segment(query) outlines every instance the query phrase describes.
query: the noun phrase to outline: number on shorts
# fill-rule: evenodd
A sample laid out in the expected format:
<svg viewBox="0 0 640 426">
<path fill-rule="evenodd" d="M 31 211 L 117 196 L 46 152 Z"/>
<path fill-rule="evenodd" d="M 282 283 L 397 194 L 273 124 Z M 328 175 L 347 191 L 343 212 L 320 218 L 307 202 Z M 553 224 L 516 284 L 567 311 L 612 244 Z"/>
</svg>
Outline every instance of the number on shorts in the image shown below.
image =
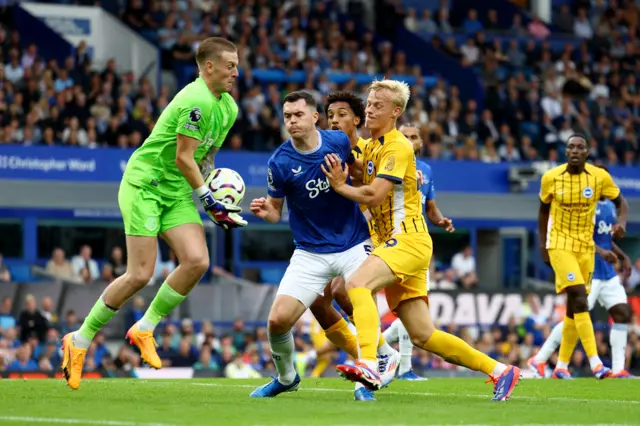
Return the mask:
<svg viewBox="0 0 640 426">
<path fill-rule="evenodd" d="M 373 249 L 374 248 L 370 245 L 365 244 L 364 247 L 365 252 L 368 256 L 369 255 L 372 253 Z"/>
<path fill-rule="evenodd" d="M 397 240 L 394 238 L 385 241 L 385 248 L 388 248 L 393 247 L 397 245 Z"/>
</svg>

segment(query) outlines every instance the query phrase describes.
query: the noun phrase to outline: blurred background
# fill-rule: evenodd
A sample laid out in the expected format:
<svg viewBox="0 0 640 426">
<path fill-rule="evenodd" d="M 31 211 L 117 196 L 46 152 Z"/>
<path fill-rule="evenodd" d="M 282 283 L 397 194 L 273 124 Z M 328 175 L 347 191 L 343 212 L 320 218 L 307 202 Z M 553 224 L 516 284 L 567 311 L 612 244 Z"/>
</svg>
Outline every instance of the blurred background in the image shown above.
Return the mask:
<svg viewBox="0 0 640 426">
<path fill-rule="evenodd" d="M 640 264 L 640 89 L 636 81 L 640 73 L 639 6 L 632 0 L 482 0 L 132 0 L 26 2 L 0 1 L 0 375 L 54 376 L 60 362 L 60 335 L 76 329 L 109 282 L 126 271 L 126 250 L 117 199 L 118 185 L 129 155 L 147 138 L 157 118 L 175 93 L 197 76 L 193 54 L 202 38 L 224 36 L 238 44 L 241 72 L 233 94 L 240 108 L 239 117 L 215 163 L 238 171 L 246 181 L 245 211 L 249 200 L 265 193 L 267 158 L 287 136 L 283 127 L 281 101 L 288 92 L 302 88 L 312 92 L 321 105 L 329 92 L 340 89 L 362 93 L 373 78 L 391 77 L 409 82 L 412 96 L 401 122 L 417 123 L 424 143 L 420 155 L 433 167 L 438 206 L 457 225 L 455 235 L 432 230 L 435 248 L 431 274 L 431 307 L 439 325 L 495 357 L 523 365 L 564 315 L 564 299 L 554 294 L 552 271 L 541 261 L 536 226 L 539 180 L 543 172 L 564 161 L 564 144 L 570 134 L 581 133 L 588 138 L 591 162 L 607 165 L 631 205 L 627 238 L 619 243 L 634 263 L 628 279 L 620 270 L 635 313 L 629 339 L 626 366 L 637 374 L 640 369 Z M 271 225 L 251 220 L 247 228 L 226 233 L 207 225 L 212 268 L 187 300 L 158 329 L 159 352 L 167 368 L 156 373 L 141 367 L 138 355 L 123 341 L 125 330 L 141 316 L 161 282 L 179 261 L 161 241 L 155 276 L 139 296 L 132 299 L 94 341 L 87 362 L 88 376 L 243 377 L 266 375 L 273 369 L 264 327 L 269 308 L 294 246 L 285 215 L 282 223 Z M 324 346 L 316 323 L 307 312 L 296 328 L 297 367 L 308 375 L 324 373 L 314 369 L 318 355 L 344 362 L 345 355 Z M 468 374 L 418 349 L 413 364 L 419 373 L 431 376 Z M 601 357 L 609 362 L 608 315 L 599 308 L 593 311 Z M 571 363 L 576 376 L 589 366 L 579 350 Z M 381 297 L 379 305 L 385 327 L 394 319 Z M 327 125 L 323 113 L 319 125 Z"/>
</svg>

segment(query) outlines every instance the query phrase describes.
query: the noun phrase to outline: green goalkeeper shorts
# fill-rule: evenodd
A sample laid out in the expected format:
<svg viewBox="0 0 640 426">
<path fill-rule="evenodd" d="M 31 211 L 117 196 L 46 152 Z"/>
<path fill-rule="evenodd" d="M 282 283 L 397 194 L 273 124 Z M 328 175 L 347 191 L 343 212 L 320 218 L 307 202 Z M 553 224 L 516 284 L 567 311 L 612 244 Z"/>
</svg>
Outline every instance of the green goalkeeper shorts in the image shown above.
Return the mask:
<svg viewBox="0 0 640 426">
<path fill-rule="evenodd" d="M 202 224 L 200 215 L 192 199 L 173 199 L 169 197 L 163 196 L 144 188 L 135 186 L 123 179 L 119 189 L 118 200 L 125 227 L 125 234 L 133 236 L 155 236 L 177 226 L 190 223 Z"/>
</svg>

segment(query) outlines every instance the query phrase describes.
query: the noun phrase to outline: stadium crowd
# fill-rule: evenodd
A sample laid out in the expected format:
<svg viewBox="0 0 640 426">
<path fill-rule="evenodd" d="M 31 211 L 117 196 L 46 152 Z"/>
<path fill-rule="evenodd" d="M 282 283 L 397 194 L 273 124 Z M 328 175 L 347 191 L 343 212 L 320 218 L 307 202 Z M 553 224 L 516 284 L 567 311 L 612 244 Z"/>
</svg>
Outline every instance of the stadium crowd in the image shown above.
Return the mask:
<svg viewBox="0 0 640 426">
<path fill-rule="evenodd" d="M 639 158 L 637 131 L 640 111 L 636 74 L 639 69 L 637 27 L 627 13 L 633 2 L 624 0 L 617 9 L 598 0 L 588 13 L 581 9 L 574 12 L 562 9 L 555 18 L 559 27 L 574 25 L 576 42 L 569 40 L 562 51 L 554 51 L 545 39 L 549 32 L 535 31 L 535 27 L 545 25 L 537 21 L 513 33 L 525 36 L 526 40 L 501 38 L 487 41 L 497 28 L 491 11 L 485 19 L 470 9 L 468 19 L 451 26 L 446 10 L 408 10 L 404 26 L 417 31 L 437 31 L 432 41 L 435 47 L 476 69 L 486 88 L 484 104 L 465 99 L 458 88 L 439 78 L 434 87 L 426 88 L 419 67 L 414 66 L 402 51 L 395 51 L 391 43 L 377 40 L 373 31 L 359 29 L 352 20 L 339 21 L 340 11 L 336 2 L 278 2 L 269 0 L 251 1 L 152 1 L 130 0 L 122 16 L 123 21 L 162 48 L 164 68 L 192 64 L 197 42 L 210 35 L 228 36 L 239 45 L 240 66 L 244 71 L 233 93 L 240 107 L 240 116 L 225 149 L 272 150 L 284 137 L 281 104 L 284 93 L 301 88 L 312 91 L 321 102 L 324 95 L 339 88 L 364 92 L 364 87 L 353 80 L 339 86 L 329 81 L 323 71 L 335 71 L 410 75 L 418 77 L 408 109 L 402 120 L 420 124 L 424 142 L 423 154 L 429 158 L 494 162 L 506 161 L 563 160 L 563 143 L 571 133 L 583 133 L 589 138 L 592 157 L 609 165 L 636 165 Z M 165 86 L 154 90 L 146 79 L 138 79 L 131 73 L 118 74 L 116 61 L 110 61 L 104 70 L 95 71 L 84 43 L 78 46 L 76 56 L 60 64 L 40 56 L 37 45 L 21 46 L 19 33 L 4 27 L 0 31 L 0 52 L 5 64 L 0 73 L 0 139 L 6 143 L 134 148 L 142 143 L 172 95 Z M 270 68 L 306 71 L 308 77 L 304 83 L 264 83 L 253 76 L 252 70 Z M 451 32 L 469 34 L 463 45 L 457 46 Z"/>
<path fill-rule="evenodd" d="M 241 319 L 236 319 L 232 326 L 222 333 L 208 320 L 196 321 L 186 318 L 179 323 L 163 322 L 158 328 L 155 336 L 159 346 L 158 352 L 165 367 L 191 367 L 195 370 L 205 370 L 212 374 L 236 378 L 259 377 L 274 370 L 265 327 L 248 328 Z M 0 372 L 57 371 L 61 359 L 60 336 L 79 329 L 81 322 L 74 311 L 67 311 L 63 317 L 57 317 L 51 299 L 46 297 L 39 301 L 33 295 L 27 295 L 23 307 L 15 308 L 11 298 L 4 298 L 0 305 Z M 441 324 L 442 328 L 459 336 L 480 350 L 497 359 L 524 367 L 528 358 L 533 355 L 548 335 L 553 324 L 562 320 L 564 314 L 561 305 L 550 314 L 542 313 L 536 298 L 526 297 L 518 316 L 510 319 L 508 325 L 485 328 L 475 326 L 465 327 Z M 85 371 L 98 371 L 109 377 L 140 367 L 140 357 L 129 344 L 107 341 L 104 333 L 99 332 L 88 351 Z M 309 373 L 317 358 L 311 337 L 313 325 L 306 314 L 295 328 L 296 360 L 299 371 Z M 414 348 L 413 361 L 414 369 L 421 374 L 429 375 L 429 370 L 455 370 L 459 368 L 434 355 Z M 626 361 L 628 370 L 636 373 L 640 371 L 640 323 L 636 315 L 630 330 Z M 138 295 L 127 310 L 120 314 L 127 316 L 122 333 L 143 315 L 146 307 L 143 299 Z M 575 351 L 571 367 L 576 376 L 591 374 L 583 351 Z M 605 362 L 610 362 L 608 336 L 605 331 L 597 331 L 596 335 L 600 355 Z M 334 362 L 343 362 L 348 355 L 335 351 Z"/>
</svg>

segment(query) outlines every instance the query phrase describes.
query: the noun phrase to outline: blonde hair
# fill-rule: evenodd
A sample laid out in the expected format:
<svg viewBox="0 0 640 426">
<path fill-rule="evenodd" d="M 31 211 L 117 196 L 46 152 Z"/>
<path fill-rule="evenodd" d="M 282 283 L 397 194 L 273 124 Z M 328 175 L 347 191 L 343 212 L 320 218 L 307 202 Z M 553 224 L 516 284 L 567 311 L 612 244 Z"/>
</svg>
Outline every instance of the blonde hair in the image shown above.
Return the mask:
<svg viewBox="0 0 640 426">
<path fill-rule="evenodd" d="M 394 80 L 374 80 L 370 86 L 368 91 L 376 91 L 386 89 L 393 93 L 393 97 L 392 101 L 394 105 L 401 108 L 401 112 L 405 112 L 410 96 L 410 88 L 408 84 L 402 81 Z"/>
</svg>

